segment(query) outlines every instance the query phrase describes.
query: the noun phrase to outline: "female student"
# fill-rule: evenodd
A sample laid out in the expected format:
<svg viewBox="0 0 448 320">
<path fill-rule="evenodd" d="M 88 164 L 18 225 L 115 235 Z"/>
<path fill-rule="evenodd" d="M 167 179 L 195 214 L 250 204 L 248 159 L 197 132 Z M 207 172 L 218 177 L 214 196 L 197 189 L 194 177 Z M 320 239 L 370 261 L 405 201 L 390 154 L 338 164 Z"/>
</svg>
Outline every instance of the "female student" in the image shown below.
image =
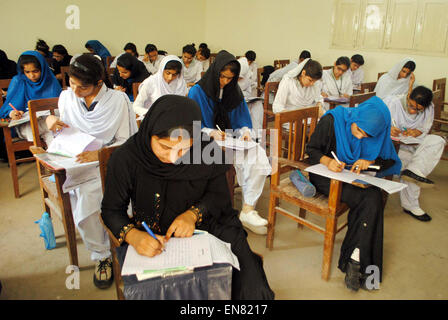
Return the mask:
<svg viewBox="0 0 448 320">
<path fill-rule="evenodd" d="M 154 102 L 161 96 L 169 94 L 172 94 L 184 96 L 187 94 L 187 90 L 185 82 L 183 78 L 183 70 L 181 61 L 177 56 L 169 55 L 163 58 L 160 64 L 159 71 L 145 80 L 140 86 L 138 95 L 133 105 L 135 113 L 140 116 L 145 115 Z"/>
<path fill-rule="evenodd" d="M 52 60 L 52 52 L 50 52 L 48 44 L 43 40 L 41 39 L 39 39 L 36 44 L 35 49 L 37 51 L 44 56 L 45 59 L 49 66 L 51 66 Z"/>
<path fill-rule="evenodd" d="M 90 40 L 86 42 L 85 47 L 86 48 L 92 53 L 97 55 L 100 56 L 103 62 L 104 66 L 106 66 L 106 61 L 107 57 L 111 56 L 110 52 L 108 50 L 100 41 L 96 40 Z"/>
<path fill-rule="evenodd" d="M 216 164 L 191 164 L 193 159 L 193 123 L 201 121 L 201 111 L 195 102 L 185 97 L 174 95 L 166 95 L 159 98 L 148 112 L 143 121 L 137 134 L 132 137 L 122 146 L 113 153 L 108 165 L 104 198 L 102 204 L 102 219 L 120 243 L 126 242 L 135 248 L 139 254 L 152 257 L 161 253 L 163 246 L 172 237 L 192 237 L 195 228 L 205 230 L 222 240 L 231 244 L 231 249 L 238 258 L 241 271 L 233 270 L 232 285 L 232 299 L 274 299 L 274 294 L 268 284 L 263 268 L 261 259 L 251 251 L 236 211 L 232 208 L 225 173 L 228 166 Z M 155 232 L 158 241 L 151 237 L 141 226 L 143 221 Z M 131 200 L 134 216 L 130 219 L 126 211 Z M 201 150 L 210 143 L 203 142 Z M 202 143 L 194 139 L 194 143 Z"/>
<path fill-rule="evenodd" d="M 316 105 L 320 107 L 320 113 L 323 114 L 322 103 L 323 105 L 323 98 L 321 94 L 321 81 L 319 81 L 322 77 L 322 67 L 319 62 L 307 58 L 301 62 L 298 66 L 286 74 L 280 82 L 273 104 L 273 112 L 275 113 L 288 110 L 294 110 L 304 107 Z"/>
<path fill-rule="evenodd" d="M 182 52 L 182 61 L 184 72 L 184 78 L 188 88 L 194 86 L 196 82 L 200 80 L 203 69 L 202 65 L 198 60 L 193 59 L 196 54 L 196 50 L 194 44 L 190 44 L 192 45 L 187 45 L 183 47 Z"/>
<path fill-rule="evenodd" d="M 249 111 L 238 83 L 240 71 L 240 65 L 233 55 L 223 50 L 218 53 L 214 62 L 198 83 L 190 89 L 188 96 L 199 104 L 202 112 L 202 123 L 203 131 L 216 140 L 225 140 L 225 135 L 221 130 L 232 129 L 234 136 L 250 141 L 255 135 L 252 129 L 252 123 Z M 259 216 L 255 208 L 257 201 L 261 195 L 266 177 L 271 173 L 271 168 L 265 152 L 258 144 L 249 155 L 243 151 L 234 153 L 234 165 L 239 184 L 242 188 L 243 198 L 243 204 L 240 219 L 245 227 L 258 234 L 267 234 L 267 220 Z"/>
<path fill-rule="evenodd" d="M 391 119 L 389 110 L 380 98 L 373 97 L 355 108 L 346 108 L 339 106 L 327 112 L 319 121 L 306 149 L 311 164 L 324 164 L 330 171 L 341 172 L 346 165 L 352 165 L 351 171 L 358 173 L 374 163 L 380 165 L 382 169 L 376 176 L 381 177 L 400 173 L 401 162 L 396 153 L 390 137 Z M 383 204 L 381 190 L 375 187 L 359 188 L 350 184 L 344 184 L 342 188 L 341 201 L 347 204 L 350 209 L 348 216 L 348 229 L 344 240 L 342 244 L 338 267 L 342 272 L 346 273 L 345 282 L 348 288 L 356 291 L 361 287 L 366 289 L 366 267 L 371 265 L 379 268 L 381 282 L 382 272 L 383 234 Z M 328 196 L 330 188 L 330 179 L 319 175 L 310 174 L 310 180 L 318 191 Z M 337 159 L 332 156 L 332 152 L 336 153 Z"/>
<path fill-rule="evenodd" d="M 202 65 L 202 72 L 206 72 L 208 69 L 210 65 L 210 49 L 206 47 L 202 48 L 200 48 L 197 53 L 195 59 L 201 63 Z"/>
<path fill-rule="evenodd" d="M 411 90 L 416 87 L 414 71 L 416 67 L 414 60 L 407 58 L 398 63 L 388 72 L 380 77 L 374 90 L 377 97 L 384 98 L 391 95 L 395 95 L 410 94 Z"/>
<path fill-rule="evenodd" d="M 345 98 L 349 98 L 353 93 L 353 86 L 352 81 L 350 76 L 347 72 L 350 67 L 350 61 L 348 57 L 343 56 L 338 58 L 334 64 L 333 69 L 323 70 L 322 81 L 323 84 L 322 89 L 322 96 L 326 98 L 328 97 Z M 326 101 L 324 104 L 324 109 L 327 110 L 329 109 L 329 105 Z M 348 107 L 348 104 L 343 105 Z"/>
<path fill-rule="evenodd" d="M 28 110 L 28 101 L 38 99 L 58 97 L 62 89 L 59 83 L 50 69 L 43 55 L 36 51 L 26 51 L 19 57 L 17 75 L 13 77 L 8 89 L 8 93 L 5 102 L 0 110 L 0 118 L 9 118 L 13 120 L 17 120 L 21 118 L 24 113 Z M 30 122 L 14 126 L 13 135 L 17 134 L 21 138 L 29 141 L 33 141 L 33 135 Z M 38 123 L 40 132 L 47 145 L 52 141 L 53 135 L 46 128 L 44 119 L 40 119 Z"/>
<path fill-rule="evenodd" d="M 0 50 L 0 79 L 12 79 L 16 74 L 17 76 L 17 65 L 15 61 L 9 60 L 6 54 L 3 50 Z M 7 95 L 7 88 L 0 88 L 0 92 L 3 98 Z"/>
<path fill-rule="evenodd" d="M 62 45 L 58 44 L 53 47 L 52 52 L 52 64 L 51 66 L 53 70 L 53 72 L 56 78 L 60 81 L 62 81 L 61 67 L 65 66 L 69 66 L 72 58 L 72 56 L 68 54 L 67 49 Z"/>
<path fill-rule="evenodd" d="M 129 53 L 125 53 L 118 58 L 117 66 L 114 72 L 112 79 L 115 90 L 118 90 L 126 93 L 132 103 L 134 101 L 133 90 L 133 83 L 138 82 L 142 82 L 150 76 L 144 64 L 136 58 L 136 57 Z"/>
<path fill-rule="evenodd" d="M 121 144 L 137 131 L 137 127 L 134 114 L 128 97 L 122 92 L 110 89 L 104 85 L 105 71 L 101 61 L 97 58 L 89 54 L 83 54 L 74 61 L 70 66 L 69 74 L 71 87 L 61 93 L 58 106 L 61 118 L 54 116 L 47 117 L 47 125 L 50 130 L 56 132 L 66 127 L 73 127 L 93 136 L 105 146 Z M 98 171 L 98 177 L 81 185 L 70 192 L 70 200 L 75 224 L 87 248 L 91 254 L 91 259 L 96 262 L 93 280 L 96 286 L 103 289 L 109 287 L 113 283 L 111 255 L 108 236 L 99 219 L 102 195 L 100 177 Z M 76 156 L 80 163 L 98 161 L 98 150 L 93 151 L 86 151 Z"/>
<path fill-rule="evenodd" d="M 140 57 L 142 60 L 144 56 L 139 56 L 136 45 L 134 43 L 128 42 L 123 49 L 125 51 L 118 56 L 117 56 L 110 65 L 109 67 L 112 68 L 116 68 L 118 59 L 119 58 L 124 54 L 127 53 L 133 54 L 132 55 L 140 60 Z"/>
<path fill-rule="evenodd" d="M 351 57 L 350 64 L 350 68 L 347 72 L 351 77 L 353 88 L 356 89 L 360 90 L 361 86 L 361 85 L 364 81 L 364 71 L 362 67 L 365 64 L 363 56 L 359 54 L 356 54 Z"/>
<path fill-rule="evenodd" d="M 294 60 L 289 64 L 282 68 L 278 69 L 274 71 L 270 74 L 268 79 L 267 82 L 278 82 L 282 80 L 283 76 L 287 74 L 289 72 L 294 69 L 306 59 L 311 59 L 311 55 L 309 51 L 305 50 L 303 50 L 299 56 L 298 60 Z"/>
<path fill-rule="evenodd" d="M 150 74 L 155 75 L 158 71 L 161 62 L 164 57 L 164 55 L 160 54 L 157 48 L 154 44 L 147 44 L 145 48 L 145 54 L 143 58 L 139 58 L 145 65 L 147 69 Z"/>
<path fill-rule="evenodd" d="M 441 137 L 436 135 L 428 134 L 432 126 L 434 117 L 434 106 L 432 102 L 433 95 L 431 90 L 423 86 L 419 86 L 411 91 L 409 98 L 406 95 L 385 97 L 384 101 L 390 111 L 394 124 L 391 129 L 391 136 L 408 136 L 417 138 L 421 142 L 417 145 L 411 145 L 401 144 L 398 155 L 402 162 L 404 170 L 401 173 L 401 182 L 407 184 L 407 188 L 400 192 L 401 204 L 405 213 L 410 215 L 420 221 L 430 221 L 431 217 L 420 208 L 419 199 L 421 187 L 432 187 L 434 183 L 426 178 L 432 171 L 438 163 L 443 152 L 446 141 Z"/>
</svg>

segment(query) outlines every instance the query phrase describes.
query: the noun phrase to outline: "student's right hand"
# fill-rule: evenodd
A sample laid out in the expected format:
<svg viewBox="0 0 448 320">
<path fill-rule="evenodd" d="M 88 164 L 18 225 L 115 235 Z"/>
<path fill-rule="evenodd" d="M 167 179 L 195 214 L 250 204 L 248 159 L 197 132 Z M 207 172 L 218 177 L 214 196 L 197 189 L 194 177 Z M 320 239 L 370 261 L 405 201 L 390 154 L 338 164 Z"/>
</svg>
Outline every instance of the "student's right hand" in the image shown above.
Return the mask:
<svg viewBox="0 0 448 320">
<path fill-rule="evenodd" d="M 330 171 L 337 172 L 342 172 L 345 166 L 345 162 L 344 164 L 342 161 L 340 165 L 335 159 L 331 159 L 328 163 L 328 165 L 327 166 Z"/>
<path fill-rule="evenodd" d="M 164 236 L 156 235 L 158 241 L 156 240 L 147 233 L 134 228 L 126 234 L 125 241 L 134 247 L 138 254 L 145 256 L 153 257 L 163 252 L 164 245 L 166 242 Z"/>
<path fill-rule="evenodd" d="M 398 128 L 392 126 L 391 129 L 391 136 L 396 137 L 401 133 L 401 130 Z"/>
<path fill-rule="evenodd" d="M 21 119 L 24 112 L 22 111 L 18 111 L 12 110 L 9 115 L 9 117 L 13 120 L 17 120 Z"/>
<path fill-rule="evenodd" d="M 328 94 L 324 93 L 326 92 L 321 92 L 321 94 L 324 98 L 328 98 Z"/>
<path fill-rule="evenodd" d="M 222 132 L 217 130 L 213 130 L 210 135 L 214 140 L 218 140 L 220 141 L 224 140 L 226 136 L 225 132 Z"/>
</svg>

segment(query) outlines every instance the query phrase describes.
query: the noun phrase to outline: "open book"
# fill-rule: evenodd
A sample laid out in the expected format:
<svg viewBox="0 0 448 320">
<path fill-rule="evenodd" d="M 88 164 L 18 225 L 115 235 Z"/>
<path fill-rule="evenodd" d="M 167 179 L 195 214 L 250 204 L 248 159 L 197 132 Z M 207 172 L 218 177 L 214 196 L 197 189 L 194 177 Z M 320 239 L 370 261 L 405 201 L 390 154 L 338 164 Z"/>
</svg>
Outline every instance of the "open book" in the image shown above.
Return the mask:
<svg viewBox="0 0 448 320">
<path fill-rule="evenodd" d="M 306 171 L 333 179 L 341 181 L 348 183 L 356 182 L 364 184 L 368 184 L 376 186 L 384 190 L 390 194 L 401 191 L 408 186 L 402 183 L 397 182 L 388 180 L 383 178 L 379 178 L 372 176 L 368 174 L 357 174 L 345 169 L 341 172 L 335 172 L 328 169 L 325 165 L 321 164 L 317 164 L 304 169 Z"/>
<path fill-rule="evenodd" d="M 131 275 L 135 274 L 139 280 L 161 276 L 192 272 L 194 268 L 198 267 L 209 266 L 215 263 L 228 263 L 239 270 L 239 263 L 237 258 L 230 249 L 230 244 L 224 242 L 205 231 L 196 232 L 192 237 L 186 238 L 176 238 L 172 237 L 165 245 L 165 251 L 154 257 L 140 256 L 132 246 L 128 246 L 122 269 L 122 275 Z"/>
<path fill-rule="evenodd" d="M 57 136 L 53 140 L 48 147 L 47 152 L 64 156 L 70 157 L 74 157 L 79 154 L 85 151 L 90 151 L 99 150 L 102 146 L 102 142 L 98 140 L 94 137 L 88 134 L 84 133 L 73 127 L 63 128 Z"/>
<path fill-rule="evenodd" d="M 30 122 L 30 116 L 28 111 L 24 113 L 20 119 L 16 120 L 11 120 L 9 124 L 9 127 L 13 127 L 24 123 Z M 44 111 L 41 111 L 36 113 L 36 117 L 39 119 L 40 118 L 45 117 L 50 115 L 50 111 L 48 110 Z"/>
<path fill-rule="evenodd" d="M 421 144 L 423 140 L 422 138 L 409 136 L 405 136 L 401 134 L 400 133 L 398 137 L 391 136 L 391 139 L 395 141 L 399 141 L 400 143 L 407 144 Z"/>
</svg>

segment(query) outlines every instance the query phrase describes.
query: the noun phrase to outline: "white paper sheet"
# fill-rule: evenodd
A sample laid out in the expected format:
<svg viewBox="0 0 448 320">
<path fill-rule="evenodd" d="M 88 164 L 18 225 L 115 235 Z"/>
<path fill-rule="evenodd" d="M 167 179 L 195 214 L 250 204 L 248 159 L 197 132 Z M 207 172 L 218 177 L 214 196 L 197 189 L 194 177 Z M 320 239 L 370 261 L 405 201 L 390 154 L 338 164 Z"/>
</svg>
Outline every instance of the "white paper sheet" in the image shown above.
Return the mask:
<svg viewBox="0 0 448 320">
<path fill-rule="evenodd" d="M 254 141 L 245 141 L 238 138 L 235 138 L 227 136 L 224 140 L 220 141 L 221 140 L 215 140 L 215 141 L 220 147 L 229 148 L 227 149 L 242 150 L 251 149 L 255 147 L 256 147 L 257 143 Z"/>
<path fill-rule="evenodd" d="M 47 150 L 48 153 L 53 153 L 73 157 L 85 151 L 91 151 L 100 149 L 102 146 L 102 142 L 98 140 L 94 137 L 88 134 L 84 133 L 73 127 L 63 128 L 61 132 L 54 138 Z"/>
<path fill-rule="evenodd" d="M 28 111 L 26 111 L 19 120 L 11 120 L 8 126 L 8 127 L 12 127 L 25 123 L 30 122 L 30 116 Z M 44 111 L 36 112 L 36 116 L 37 118 L 44 117 L 50 115 L 50 111 L 48 110 Z"/>
</svg>

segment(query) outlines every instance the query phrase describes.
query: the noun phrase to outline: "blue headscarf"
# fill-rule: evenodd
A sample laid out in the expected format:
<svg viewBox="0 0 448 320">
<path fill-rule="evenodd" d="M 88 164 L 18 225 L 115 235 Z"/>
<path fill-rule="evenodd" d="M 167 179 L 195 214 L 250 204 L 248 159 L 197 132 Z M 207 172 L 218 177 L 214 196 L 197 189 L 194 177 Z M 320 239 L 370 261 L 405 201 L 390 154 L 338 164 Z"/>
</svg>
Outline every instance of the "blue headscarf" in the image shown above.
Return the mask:
<svg viewBox="0 0 448 320">
<path fill-rule="evenodd" d="M 379 172 L 376 176 L 383 177 L 392 174 L 399 174 L 401 169 L 401 162 L 396 152 L 390 137 L 391 125 L 391 116 L 388 108 L 380 98 L 375 96 L 360 104 L 355 108 L 348 108 L 340 106 L 326 112 L 334 117 L 334 122 L 337 150 L 337 155 L 340 160 L 348 164 L 352 164 L 360 159 L 370 160 L 374 160 L 380 157 L 386 160 L 391 159 L 395 160 L 395 164 L 386 170 Z M 371 137 L 358 139 L 351 133 L 351 125 L 354 123 Z"/>
<path fill-rule="evenodd" d="M 10 102 L 17 110 L 23 111 L 27 111 L 27 104 L 29 100 L 58 97 L 62 90 L 58 81 L 49 67 L 44 57 L 38 51 L 27 51 L 21 54 L 24 55 L 30 55 L 36 57 L 40 64 L 41 68 L 41 76 L 37 82 L 33 82 L 26 77 L 18 63 L 17 68 L 17 75 L 13 77 L 11 82 L 8 88 L 8 92 L 6 100 L 0 111 L 0 118 L 9 118 L 9 113 L 13 110 L 9 105 Z"/>
<path fill-rule="evenodd" d="M 107 57 L 111 56 L 111 55 L 107 48 L 97 40 L 90 40 L 85 44 L 92 48 L 95 52 L 95 54 L 99 55 L 100 57 L 105 59 Z"/>
</svg>

